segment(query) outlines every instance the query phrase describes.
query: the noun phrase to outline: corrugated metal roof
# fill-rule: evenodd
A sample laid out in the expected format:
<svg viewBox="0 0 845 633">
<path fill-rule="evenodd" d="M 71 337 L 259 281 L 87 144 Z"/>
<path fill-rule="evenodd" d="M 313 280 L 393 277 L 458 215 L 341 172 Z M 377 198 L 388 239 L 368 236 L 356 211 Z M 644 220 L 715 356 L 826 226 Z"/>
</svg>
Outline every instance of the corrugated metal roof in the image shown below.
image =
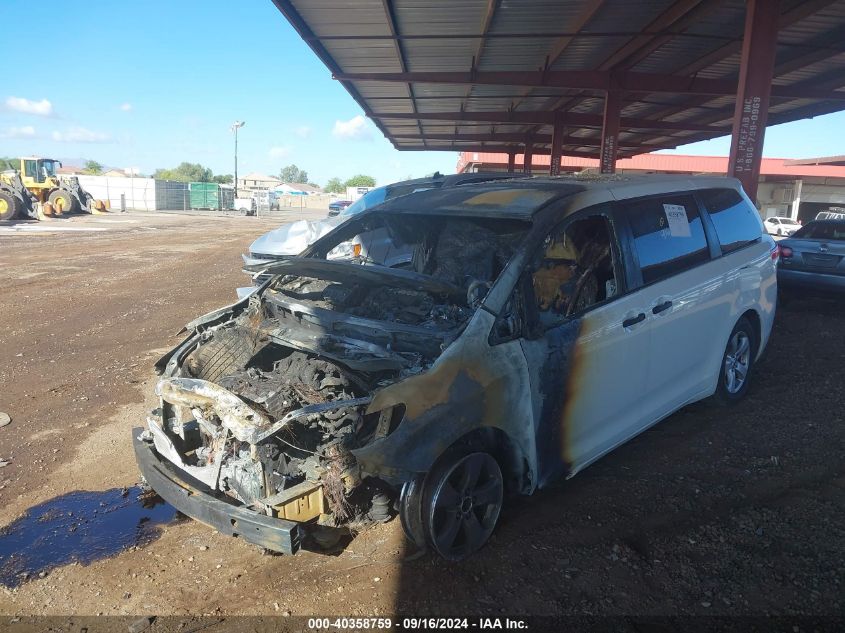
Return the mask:
<svg viewBox="0 0 845 633">
<path fill-rule="evenodd" d="M 620 71 L 735 81 L 738 75 L 746 4 L 744 0 L 584 0 L 568 2 L 557 0 L 272 0 L 335 75 L 378 73 L 474 73 L 561 71 Z M 548 122 L 516 123 L 507 121 L 508 113 L 567 112 L 583 115 L 602 115 L 604 96 L 596 90 L 502 84 L 424 82 L 402 75 L 402 80 L 385 81 L 372 78 L 342 78 L 345 87 L 397 148 L 466 148 L 461 136 L 489 136 L 486 142 L 519 150 L 524 142 L 498 140 L 502 134 L 546 137 L 551 134 Z M 782 0 L 774 86 L 821 84 L 827 91 L 845 87 L 845 0 Z M 670 147 L 717 136 L 724 132 L 677 129 L 677 125 L 728 124 L 733 116 L 734 96 L 627 92 L 622 117 L 653 120 L 654 127 L 623 130 L 619 146 L 629 145 L 628 154 L 657 146 Z M 845 108 L 845 100 L 818 100 L 772 97 L 770 110 L 776 124 Z M 570 143 L 563 148 L 598 154 L 598 133 L 594 127 L 582 133 L 569 128 Z M 434 113 L 461 113 L 449 121 L 390 117 L 399 114 L 414 117 Z M 472 121 L 472 113 L 499 113 L 504 120 L 498 123 Z M 447 134 L 458 136 L 450 142 L 439 137 Z M 549 145 L 535 140 L 538 152 Z M 472 140 L 478 148 L 485 142 Z"/>
</svg>

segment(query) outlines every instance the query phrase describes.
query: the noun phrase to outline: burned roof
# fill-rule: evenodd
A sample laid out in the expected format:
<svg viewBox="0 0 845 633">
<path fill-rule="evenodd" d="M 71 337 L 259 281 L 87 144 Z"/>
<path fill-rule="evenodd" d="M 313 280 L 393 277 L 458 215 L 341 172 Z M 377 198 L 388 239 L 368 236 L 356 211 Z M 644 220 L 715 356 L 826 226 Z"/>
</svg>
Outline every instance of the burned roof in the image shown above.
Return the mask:
<svg viewBox="0 0 845 633">
<path fill-rule="evenodd" d="M 562 115 L 566 130 L 563 155 L 593 157 L 598 156 L 605 91 L 611 86 L 625 93 L 618 146 L 620 158 L 730 134 L 742 46 L 746 4 L 743 0 L 582 0 L 575 2 L 472 0 L 413 2 L 405 0 L 362 0 L 340 3 L 333 0 L 272 0 L 290 23 L 398 150 L 521 151 L 528 137 L 538 155 L 550 147 L 554 117 Z M 769 126 L 845 109 L 845 73 L 845 0 L 780 0 Z"/>
<path fill-rule="evenodd" d="M 550 203 L 589 190 L 607 190 L 607 199 L 624 199 L 662 192 L 675 192 L 706 188 L 741 187 L 735 178 L 709 175 L 655 174 L 608 174 L 580 173 L 557 176 L 521 177 L 513 179 L 466 184 L 453 187 L 420 191 L 392 199 L 369 210 L 378 213 L 426 215 L 453 215 L 457 216 L 528 220 Z"/>
<path fill-rule="evenodd" d="M 395 214 L 436 215 L 450 215 L 466 217 L 492 217 L 528 220 L 538 211 L 549 203 L 582 191 L 586 188 L 573 178 L 547 179 L 528 178 L 468 184 L 460 186 L 422 191 L 392 199 L 374 208 L 375 212 Z"/>
</svg>

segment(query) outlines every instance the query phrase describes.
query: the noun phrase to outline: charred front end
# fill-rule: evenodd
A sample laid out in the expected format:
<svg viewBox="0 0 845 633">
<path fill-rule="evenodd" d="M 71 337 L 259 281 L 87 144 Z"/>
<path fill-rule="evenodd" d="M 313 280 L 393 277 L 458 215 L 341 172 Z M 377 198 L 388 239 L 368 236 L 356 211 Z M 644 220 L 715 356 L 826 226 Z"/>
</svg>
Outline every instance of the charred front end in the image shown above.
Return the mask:
<svg viewBox="0 0 845 633">
<path fill-rule="evenodd" d="M 146 429 L 135 432 L 138 461 L 149 484 L 178 509 L 221 530 L 278 551 L 295 552 L 303 535 L 310 533 L 317 538 L 391 519 L 401 482 L 376 478 L 357 462 L 354 452 L 390 435 L 404 421 L 405 405 L 394 405 L 385 410 L 372 410 L 371 402 L 377 391 L 427 370 L 464 329 L 519 239 L 505 222 L 494 231 L 475 222 L 452 220 L 440 224 L 403 222 L 417 233 L 414 262 L 410 269 L 396 270 L 360 261 L 333 261 L 315 257 L 294 258 L 271 265 L 272 279 L 249 298 L 190 323 L 191 335 L 157 365 L 162 377 L 155 388 L 161 404 L 149 416 Z"/>
</svg>

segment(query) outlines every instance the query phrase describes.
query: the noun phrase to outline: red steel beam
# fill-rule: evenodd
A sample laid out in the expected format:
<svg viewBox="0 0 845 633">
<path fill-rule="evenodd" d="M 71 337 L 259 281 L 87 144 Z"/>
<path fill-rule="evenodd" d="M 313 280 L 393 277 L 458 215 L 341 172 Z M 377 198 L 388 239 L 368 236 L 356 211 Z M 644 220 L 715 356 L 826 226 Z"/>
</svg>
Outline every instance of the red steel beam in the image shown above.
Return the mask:
<svg viewBox="0 0 845 633">
<path fill-rule="evenodd" d="M 657 35 L 651 34 L 647 32 L 664 30 L 670 27 L 676 32 L 686 28 L 697 19 L 718 7 L 718 2 L 701 2 L 701 0 L 678 0 L 651 22 L 644 32 L 634 37 L 604 60 L 596 69 L 602 71 L 613 69 L 624 70 L 629 69 L 665 43 L 675 37 L 676 33 Z M 557 97 L 547 102 L 547 109 L 558 110 L 570 110 L 583 101 L 583 97 Z"/>
<path fill-rule="evenodd" d="M 730 151 L 728 174 L 739 179 L 750 199 L 755 201 L 759 178 L 776 51 L 780 0 L 748 0 L 746 7 L 746 20 L 740 72 Z"/>
<path fill-rule="evenodd" d="M 616 170 L 616 163 L 618 148 L 618 138 L 620 126 L 621 99 L 618 92 L 608 92 L 605 97 L 604 118 L 604 123 L 602 131 L 600 154 L 600 172 L 604 174 L 613 174 Z"/>
<path fill-rule="evenodd" d="M 542 125 L 553 125 L 555 121 L 555 111 L 491 111 L 479 112 L 459 112 L 382 113 L 370 113 L 369 116 L 381 120 L 423 120 L 457 122 L 464 121 Z M 620 122 L 622 129 L 649 129 L 711 132 L 726 135 L 730 130 L 726 127 L 683 122 L 676 122 L 637 118 L 622 118 Z M 604 118 L 600 115 L 566 112 L 563 116 L 565 125 L 576 127 L 602 128 Z"/>
<path fill-rule="evenodd" d="M 692 76 L 681 76 L 668 74 L 604 71 L 562 71 L 541 70 L 533 71 L 422 72 L 376 73 L 338 73 L 332 76 L 338 81 L 370 81 L 412 83 L 497 85 L 522 86 L 542 86 L 601 92 L 612 90 L 639 93 L 696 94 L 719 96 L 732 96 L 736 94 L 736 84 L 731 79 L 711 79 Z M 840 92 L 805 88 L 799 90 L 792 86 L 772 86 L 771 94 L 778 97 L 825 100 L 845 100 L 845 92 Z"/>
<path fill-rule="evenodd" d="M 593 18 L 603 5 L 606 0 L 592 0 L 589 2 L 584 3 L 582 10 L 573 22 L 573 30 L 577 33 L 581 31 Z M 574 41 L 574 36 L 570 35 L 566 35 L 555 40 L 551 47 L 546 63 L 546 67 L 552 67 Z M 520 97 L 512 105 L 513 110 L 519 106 L 525 98 L 529 96 L 534 89 L 530 87 L 523 91 Z"/>
<path fill-rule="evenodd" d="M 696 73 L 716 63 L 723 61 L 742 50 L 743 43 L 741 40 L 728 43 L 701 57 L 694 62 L 673 71 L 674 74 L 683 75 Z M 811 16 L 838 1 L 836 0 L 805 0 L 779 16 L 778 21 L 779 30 L 783 30 L 794 24 Z M 689 108 L 693 108 L 707 103 L 711 99 L 698 97 L 686 101 L 675 106 L 664 109 L 650 115 L 654 117 L 661 118 L 675 114 Z M 778 76 L 779 72 L 776 68 L 773 76 Z"/>
<path fill-rule="evenodd" d="M 646 33 L 640 34 L 634 37 L 612 54 L 599 66 L 598 70 L 610 70 L 656 39 L 652 33 L 662 31 L 675 26 L 678 21 L 683 19 L 701 4 L 703 0 L 678 0 L 643 29 Z M 719 3 L 709 2 L 711 6 Z"/>
<path fill-rule="evenodd" d="M 471 70 L 474 72 L 480 63 L 487 41 L 487 36 L 495 14 L 501 0 L 487 0 L 487 4 L 484 16 L 481 25 L 481 37 L 479 41 L 474 55 L 472 58 L 472 66 Z M 473 85 L 467 85 L 464 96 L 461 102 L 461 109 L 464 109 L 467 101 L 472 93 L 473 89 Z"/>
<path fill-rule="evenodd" d="M 439 151 L 485 153 L 507 154 L 513 152 L 516 154 L 522 154 L 524 149 L 509 145 L 487 145 L 475 143 L 473 144 L 457 144 L 440 146 L 434 145 L 425 146 L 419 145 L 407 146 L 399 145 L 395 148 L 400 151 Z M 567 156 L 598 159 L 598 152 L 564 149 L 563 154 Z M 533 148 L 532 156 L 549 154 L 549 150 Z M 633 153 L 620 152 L 619 158 L 627 158 L 641 152 Z"/>
<path fill-rule="evenodd" d="M 522 142 L 525 138 L 525 133 L 500 133 L 496 132 L 478 133 L 460 133 L 454 134 L 432 133 L 428 134 L 406 133 L 392 134 L 391 139 L 402 140 L 416 140 L 470 142 L 493 142 L 497 143 Z M 553 134 L 532 134 L 531 138 L 534 145 L 552 145 L 556 138 L 560 145 L 599 147 L 601 143 L 601 137 L 583 137 L 568 135 L 563 133 L 565 123 L 561 117 L 560 122 L 555 124 L 555 128 L 559 127 L 560 131 Z M 621 146 L 628 148 L 649 151 L 653 148 L 655 144 L 644 144 L 636 142 L 622 141 Z"/>
<path fill-rule="evenodd" d="M 550 170 L 549 172 L 551 176 L 556 176 L 560 174 L 560 163 L 562 148 L 567 137 L 565 133 L 565 128 L 562 115 L 558 114 L 556 118 L 554 125 L 553 133 L 550 152 Z"/>
<path fill-rule="evenodd" d="M 523 172 L 527 174 L 532 174 L 532 163 L 534 147 L 531 139 L 528 139 L 525 144 L 525 148 L 523 156 Z"/>
<path fill-rule="evenodd" d="M 398 32 L 392 0 L 382 0 L 383 8 L 389 29 L 392 36 L 397 38 L 393 40 L 395 50 L 402 72 L 407 72 L 407 67 L 406 58 L 402 44 L 398 38 Z M 418 112 L 418 107 L 416 101 L 415 89 L 412 83 L 407 83 L 407 90 L 413 112 Z M 417 123 L 420 134 L 422 134 L 423 130 L 421 122 Z"/>
</svg>

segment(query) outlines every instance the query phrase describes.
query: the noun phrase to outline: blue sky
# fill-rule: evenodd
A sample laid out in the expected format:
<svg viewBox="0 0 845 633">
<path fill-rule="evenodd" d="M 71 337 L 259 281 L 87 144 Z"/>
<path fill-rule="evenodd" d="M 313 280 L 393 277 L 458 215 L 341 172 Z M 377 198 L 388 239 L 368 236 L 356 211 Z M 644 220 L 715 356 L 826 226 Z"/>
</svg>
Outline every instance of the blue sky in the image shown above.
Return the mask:
<svg viewBox="0 0 845 633">
<path fill-rule="evenodd" d="M 308 171 L 311 180 L 323 185 L 333 175 L 344 179 L 356 173 L 370 173 L 382 184 L 435 171 L 454 172 L 457 154 L 442 152 L 397 152 L 362 114 L 360 108 L 292 29 L 270 0 L 190 0 L 132 3 L 101 0 L 54 1 L 3 0 L 3 23 L 23 27 L 4 30 L 4 50 L 27 52 L 18 63 L 5 64 L 0 94 L 0 156 L 35 154 L 61 158 L 84 157 L 115 167 L 138 167 L 144 174 L 185 161 L 199 162 L 222 174 L 233 172 L 233 141 L 229 125 L 238 118 L 247 123 L 239 132 L 239 174 L 256 171 L 274 174 L 291 162 Z M 840 135 L 831 131 L 845 128 L 845 114 L 841 113 L 772 128 L 767 132 L 765 156 L 808 157 L 843 153 Z M 678 153 L 726 155 L 730 146 L 727 138 L 682 147 Z M 36 39 L 27 24 L 39 24 Z"/>
</svg>

